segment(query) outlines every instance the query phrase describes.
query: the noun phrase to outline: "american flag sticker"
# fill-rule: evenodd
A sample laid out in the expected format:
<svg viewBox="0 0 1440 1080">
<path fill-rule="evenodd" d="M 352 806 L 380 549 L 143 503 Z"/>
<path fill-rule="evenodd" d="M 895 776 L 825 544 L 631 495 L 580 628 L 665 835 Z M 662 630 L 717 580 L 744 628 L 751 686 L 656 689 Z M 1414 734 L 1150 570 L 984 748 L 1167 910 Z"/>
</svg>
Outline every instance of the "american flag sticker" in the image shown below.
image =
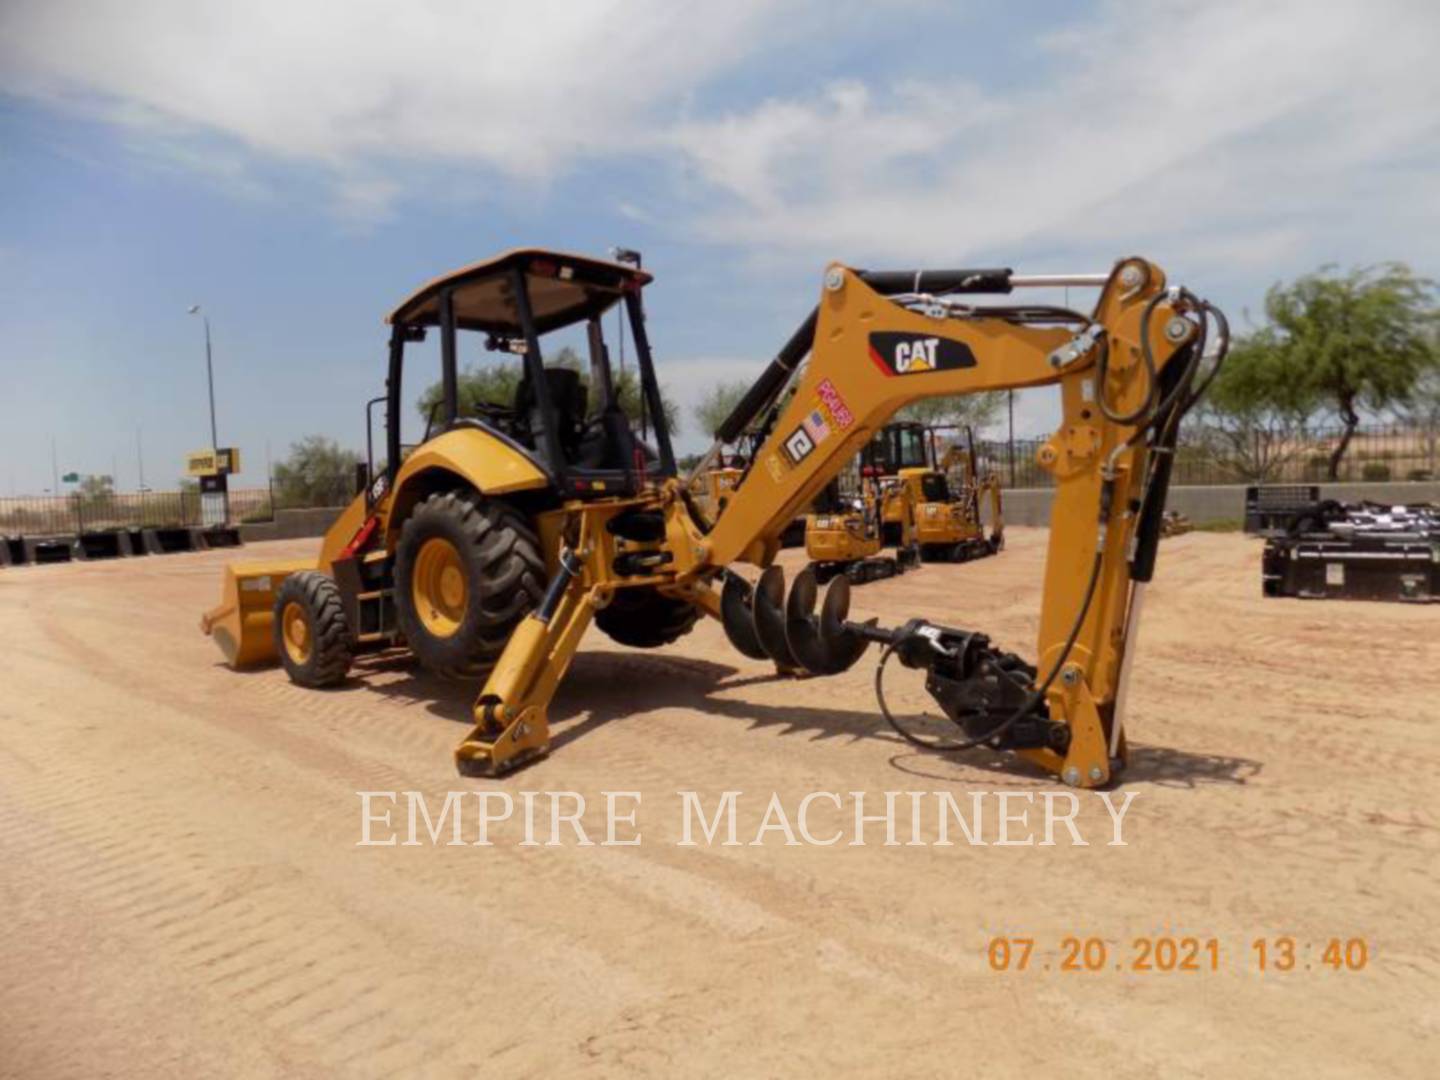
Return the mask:
<svg viewBox="0 0 1440 1080">
<path fill-rule="evenodd" d="M 814 410 L 802 422 L 802 426 L 815 444 L 819 443 L 829 436 L 830 430 L 823 406 Z"/>
</svg>

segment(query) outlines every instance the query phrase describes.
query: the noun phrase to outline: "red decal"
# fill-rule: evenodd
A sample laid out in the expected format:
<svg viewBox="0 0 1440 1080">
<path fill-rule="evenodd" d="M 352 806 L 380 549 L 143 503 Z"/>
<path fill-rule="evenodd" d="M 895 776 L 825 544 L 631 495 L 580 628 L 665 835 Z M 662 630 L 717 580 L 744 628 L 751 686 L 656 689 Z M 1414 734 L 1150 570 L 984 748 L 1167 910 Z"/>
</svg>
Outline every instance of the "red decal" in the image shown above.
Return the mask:
<svg viewBox="0 0 1440 1080">
<path fill-rule="evenodd" d="M 821 399 L 828 408 L 836 424 L 841 428 L 847 428 L 852 425 L 854 418 L 841 396 L 829 380 L 825 379 L 818 384 L 817 391 Z"/>
<path fill-rule="evenodd" d="M 888 364 L 884 361 L 876 350 L 872 344 L 869 348 L 869 356 L 876 365 L 886 377 L 894 377 L 895 373 Z"/>
<path fill-rule="evenodd" d="M 379 520 L 378 516 L 371 516 L 363 524 L 339 556 L 337 561 L 353 557 L 367 544 L 378 528 Z"/>
</svg>

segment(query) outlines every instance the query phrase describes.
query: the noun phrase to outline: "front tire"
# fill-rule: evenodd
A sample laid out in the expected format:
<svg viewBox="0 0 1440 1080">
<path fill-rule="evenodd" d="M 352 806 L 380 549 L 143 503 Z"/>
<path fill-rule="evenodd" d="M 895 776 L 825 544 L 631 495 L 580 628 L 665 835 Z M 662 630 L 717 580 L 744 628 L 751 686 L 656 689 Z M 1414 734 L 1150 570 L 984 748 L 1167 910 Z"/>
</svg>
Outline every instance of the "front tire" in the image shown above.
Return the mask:
<svg viewBox="0 0 1440 1080">
<path fill-rule="evenodd" d="M 537 536 L 524 516 L 505 503 L 486 499 L 474 492 L 459 490 L 432 495 L 419 504 L 402 529 L 396 552 L 394 593 L 398 623 L 412 652 L 426 668 L 448 677 L 467 678 L 481 674 L 494 665 L 516 626 L 544 595 L 546 576 Z"/>
<path fill-rule="evenodd" d="M 299 685 L 311 688 L 331 687 L 345 680 L 352 658 L 351 634 L 338 586 L 331 578 L 317 571 L 304 571 L 288 576 L 277 591 L 274 607 L 273 632 L 276 650 L 289 677 Z"/>
</svg>

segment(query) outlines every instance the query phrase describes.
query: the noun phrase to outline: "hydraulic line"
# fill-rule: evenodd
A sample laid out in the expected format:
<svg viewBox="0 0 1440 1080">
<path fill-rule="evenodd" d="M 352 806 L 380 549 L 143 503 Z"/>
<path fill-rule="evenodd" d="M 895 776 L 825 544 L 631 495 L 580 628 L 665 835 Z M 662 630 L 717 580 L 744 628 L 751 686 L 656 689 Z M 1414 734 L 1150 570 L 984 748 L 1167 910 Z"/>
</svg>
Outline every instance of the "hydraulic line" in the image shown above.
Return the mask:
<svg viewBox="0 0 1440 1080">
<path fill-rule="evenodd" d="M 1179 293 L 1201 316 L 1198 338 L 1190 344 L 1191 357 L 1171 387 L 1162 393 L 1149 337 L 1149 320 L 1157 303 L 1167 295 L 1160 292 L 1147 303 L 1141 318 L 1142 357 L 1148 382 L 1144 402 L 1130 413 L 1116 413 L 1103 393 L 1108 369 L 1108 345 L 1102 344 L 1097 364 L 1098 403 L 1105 416 L 1117 425 L 1136 425 L 1136 430 L 1111 453 L 1103 471 L 1104 481 L 1097 547 L 1083 599 L 1061 650 L 1044 679 L 1030 692 L 1024 703 L 983 734 L 954 742 L 925 739 L 904 728 L 888 707 L 883 688 L 885 667 L 900 642 L 890 641 L 879 659 L 875 676 L 876 701 L 888 725 L 910 744 L 932 751 L 949 752 L 974 748 L 999 738 L 1043 702 L 1044 697 L 1068 661 L 1092 605 L 1103 567 L 1105 542 L 1119 454 L 1153 432 L 1152 446 L 1159 454 L 1171 454 L 1181 420 L 1214 380 L 1227 355 L 1231 336 L 1227 320 L 1218 309 L 1183 290 Z M 1157 471 L 1153 464 L 1147 471 L 1140 501 L 1142 509 L 1168 485 L 1169 468 Z M 1196 377 L 1204 361 L 1210 316 L 1215 318 L 1218 338 L 1214 364 L 1196 387 Z M 1138 616 L 1145 582 L 1137 580 L 1130 599 L 1131 616 Z M 1117 713 L 1111 735 L 1111 754 L 1118 752 L 1121 718 Z M 1007 671 L 1001 677 L 1013 678 Z"/>
<path fill-rule="evenodd" d="M 1043 701 L 1045 695 L 1064 667 L 1077 640 L 1093 601 L 1103 564 L 1104 551 L 1103 546 L 1096 551 L 1085 594 L 1062 650 L 1043 681 L 1031 693 L 1025 702 L 984 734 L 953 743 L 929 742 L 904 729 L 889 710 L 883 691 L 883 676 L 886 664 L 898 643 L 893 642 L 886 647 L 877 666 L 875 680 L 877 700 L 882 715 L 890 726 L 908 742 L 927 750 L 949 752 L 974 748 L 1002 736 Z"/>
</svg>

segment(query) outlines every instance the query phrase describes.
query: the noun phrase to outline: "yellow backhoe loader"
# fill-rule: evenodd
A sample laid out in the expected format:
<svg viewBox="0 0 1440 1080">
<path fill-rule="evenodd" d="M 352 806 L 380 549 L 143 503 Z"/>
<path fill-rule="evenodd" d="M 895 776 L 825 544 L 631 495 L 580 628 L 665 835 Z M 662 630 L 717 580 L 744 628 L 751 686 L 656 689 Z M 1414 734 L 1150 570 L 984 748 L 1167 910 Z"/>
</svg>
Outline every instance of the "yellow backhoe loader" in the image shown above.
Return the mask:
<svg viewBox="0 0 1440 1080">
<path fill-rule="evenodd" d="M 818 303 L 724 424 L 700 472 L 747 432 L 759 443 L 722 511 L 710 518 L 693 503 L 676 471 L 643 316 L 642 290 L 651 277 L 639 268 L 542 250 L 518 250 L 438 278 L 391 312 L 383 462 L 306 562 L 242 563 L 228 567 L 222 602 L 201 621 L 236 667 L 278 659 L 298 684 L 323 687 L 343 680 L 356 652 L 404 646 L 427 668 L 485 679 L 473 707 L 475 727 L 455 752 L 461 769 L 496 775 L 549 750 L 548 705 L 591 621 L 617 641 L 642 648 L 664 645 L 689 631 L 701 612 L 719 618 L 738 651 L 786 670 L 828 675 L 849 668 L 873 642 L 881 647 L 879 709 L 905 738 L 943 750 L 983 745 L 1012 750 L 1076 786 L 1102 786 L 1125 764 L 1124 681 L 1145 582 L 1151 577 L 1177 425 L 1223 358 L 1226 336 L 1219 311 L 1182 288 L 1169 287 L 1157 265 L 1128 257 L 1100 276 L 1024 277 L 1005 269 L 866 272 L 835 263 L 824 272 Z M 1056 483 L 1035 663 L 995 647 L 984 634 L 916 619 L 893 629 L 849 618 L 849 582 L 833 579 L 819 608 L 814 576 L 801 572 L 788 595 L 775 557 L 784 528 L 900 408 L 924 397 L 1059 384 L 1064 418 L 1038 455 Z M 433 332 L 439 334 L 443 398 L 434 429 L 413 449 L 401 445 L 405 350 Z M 456 378 L 462 337 L 523 361 L 524 376 L 513 399 L 461 414 Z M 919 670 L 955 735 L 938 744 L 900 724 L 884 704 L 882 666 L 892 658 Z M 618 304 L 628 317 L 648 422 L 635 431 L 616 401 L 600 318 Z M 590 375 L 544 364 L 541 337 L 577 323 L 589 332 Z M 1099 287 L 1093 313 L 1003 299 L 1018 289 L 1060 285 Z M 1203 361 L 1212 325 L 1219 332 L 1212 366 Z M 753 585 L 737 568 L 743 564 L 763 570 Z"/>
</svg>

